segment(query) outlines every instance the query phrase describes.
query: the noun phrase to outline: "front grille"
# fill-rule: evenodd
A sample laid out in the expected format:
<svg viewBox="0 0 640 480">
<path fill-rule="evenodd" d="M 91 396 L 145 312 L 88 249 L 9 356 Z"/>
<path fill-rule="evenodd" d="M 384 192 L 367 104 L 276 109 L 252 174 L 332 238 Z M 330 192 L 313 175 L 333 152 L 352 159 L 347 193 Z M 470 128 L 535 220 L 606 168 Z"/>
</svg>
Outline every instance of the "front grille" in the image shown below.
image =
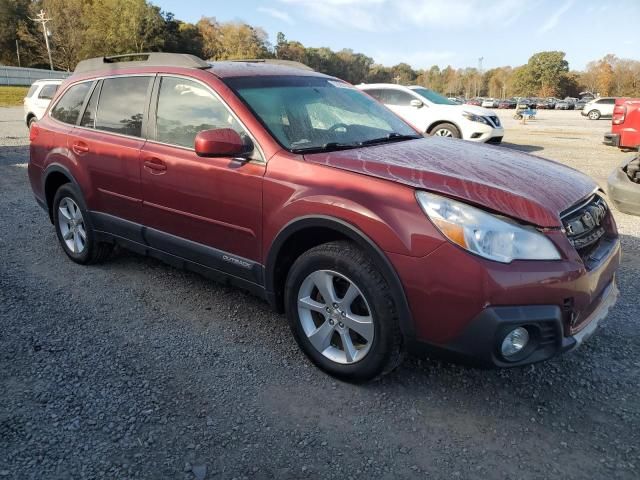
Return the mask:
<svg viewBox="0 0 640 480">
<path fill-rule="evenodd" d="M 607 231 L 605 223 L 610 214 L 609 209 L 604 199 L 600 196 L 596 194 L 584 202 L 570 209 L 565 213 L 561 217 L 564 228 L 569 241 L 584 260 L 595 250 L 606 235 Z"/>
</svg>

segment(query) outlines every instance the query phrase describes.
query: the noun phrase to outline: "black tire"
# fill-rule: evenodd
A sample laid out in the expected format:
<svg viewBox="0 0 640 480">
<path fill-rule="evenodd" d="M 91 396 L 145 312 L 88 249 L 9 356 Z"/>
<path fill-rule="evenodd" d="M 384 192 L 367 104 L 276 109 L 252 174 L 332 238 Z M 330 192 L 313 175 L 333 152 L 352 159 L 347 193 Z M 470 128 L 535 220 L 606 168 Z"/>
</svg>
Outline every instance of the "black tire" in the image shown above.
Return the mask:
<svg viewBox="0 0 640 480">
<path fill-rule="evenodd" d="M 28 129 L 29 128 L 33 125 L 31 124 L 35 123 L 37 120 L 38 119 L 34 116 L 30 116 L 27 122 Z"/>
<path fill-rule="evenodd" d="M 402 340 L 397 311 L 387 282 L 368 256 L 353 243 L 346 241 L 337 241 L 320 245 L 311 249 L 300 256 L 292 266 L 287 277 L 285 293 L 285 303 L 287 316 L 293 335 L 301 349 L 314 364 L 331 375 L 349 381 L 360 382 L 370 380 L 393 371 L 401 362 L 403 358 Z M 313 346 L 303 328 L 298 309 L 298 295 L 305 279 L 313 273 L 322 270 L 330 270 L 345 276 L 359 288 L 369 308 L 374 326 L 374 336 L 368 351 L 362 359 L 348 364 L 336 362 L 328 358 Z"/>
<path fill-rule="evenodd" d="M 437 135 L 436 132 L 443 131 L 448 131 L 451 133 L 451 137 L 461 139 L 461 134 L 458 128 L 454 125 L 450 123 L 440 123 L 431 128 L 430 133 L 432 135 Z M 439 135 L 447 137 L 450 135 Z"/>
<path fill-rule="evenodd" d="M 53 201 L 52 214 L 57 237 L 62 248 L 67 256 L 76 263 L 84 265 L 102 262 L 109 256 L 113 249 L 113 245 L 108 243 L 98 242 L 83 198 L 78 188 L 70 183 L 65 183 L 57 190 Z M 71 250 L 64 239 L 59 219 L 59 215 L 60 203 L 67 198 L 71 199 L 79 208 L 82 215 L 84 230 L 86 233 L 86 239 L 84 245 L 84 249 L 78 253 Z"/>
<path fill-rule="evenodd" d="M 601 118 L 601 114 L 599 110 L 595 109 L 591 110 L 590 110 L 587 115 L 590 120 L 598 120 Z"/>
</svg>

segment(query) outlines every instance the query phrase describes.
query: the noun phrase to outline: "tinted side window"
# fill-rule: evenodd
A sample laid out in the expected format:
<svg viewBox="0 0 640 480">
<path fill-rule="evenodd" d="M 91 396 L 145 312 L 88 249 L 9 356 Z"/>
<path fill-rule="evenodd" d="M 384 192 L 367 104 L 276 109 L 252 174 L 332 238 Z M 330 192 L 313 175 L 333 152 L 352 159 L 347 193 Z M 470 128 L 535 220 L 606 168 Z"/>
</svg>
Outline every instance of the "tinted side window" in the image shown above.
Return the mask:
<svg viewBox="0 0 640 480">
<path fill-rule="evenodd" d="M 370 95 L 377 100 L 383 103 L 385 102 L 384 90 L 372 90 L 366 89 L 365 92 Z"/>
<path fill-rule="evenodd" d="M 71 124 L 76 124 L 82 106 L 90 88 L 92 82 L 85 82 L 73 86 L 67 90 L 51 111 L 51 116 L 60 121 Z"/>
<path fill-rule="evenodd" d="M 210 91 L 197 82 L 175 77 L 162 77 L 157 106 L 156 140 L 160 142 L 192 148 L 194 147 L 195 136 L 202 130 L 221 128 L 232 128 L 242 135 L 246 135 L 242 128 L 221 101 L 216 98 Z"/>
<path fill-rule="evenodd" d="M 33 96 L 35 92 L 38 88 L 38 84 L 33 84 L 29 89 L 27 94 L 26 97 L 28 98 Z"/>
<path fill-rule="evenodd" d="M 409 106 L 411 101 L 415 98 L 408 93 L 398 90 L 392 90 L 390 89 L 385 92 L 385 104 L 393 105 L 398 106 Z"/>
<path fill-rule="evenodd" d="M 92 93 L 86 108 L 83 114 L 80 122 L 80 126 L 91 128 L 95 128 L 95 120 L 99 94 L 100 94 L 100 83 L 94 89 Z"/>
<path fill-rule="evenodd" d="M 38 98 L 48 100 L 52 99 L 56 91 L 57 91 L 58 85 L 54 84 L 49 84 L 51 85 L 45 85 L 41 90 L 38 96 Z"/>
<path fill-rule="evenodd" d="M 103 80 L 98 109 L 95 121 L 95 128 L 126 135 L 141 137 L 143 115 L 147 92 L 151 77 L 117 77 Z"/>
</svg>

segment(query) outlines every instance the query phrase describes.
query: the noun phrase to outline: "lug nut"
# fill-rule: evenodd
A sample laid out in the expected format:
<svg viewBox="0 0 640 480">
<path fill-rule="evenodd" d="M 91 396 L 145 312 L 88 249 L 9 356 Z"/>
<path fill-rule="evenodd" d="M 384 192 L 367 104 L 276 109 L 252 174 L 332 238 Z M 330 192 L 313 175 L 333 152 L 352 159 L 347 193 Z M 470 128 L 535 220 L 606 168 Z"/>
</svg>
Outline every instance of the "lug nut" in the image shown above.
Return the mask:
<svg viewBox="0 0 640 480">
<path fill-rule="evenodd" d="M 344 324 L 341 322 L 339 322 L 339 324 L 340 328 L 344 328 Z"/>
<path fill-rule="evenodd" d="M 331 310 L 327 305 L 326 310 L 326 312 L 329 313 L 331 312 Z"/>
<path fill-rule="evenodd" d="M 345 311 L 341 311 L 341 316 L 346 317 L 346 312 Z"/>
<path fill-rule="evenodd" d="M 333 303 L 333 307 L 336 308 L 338 307 L 337 303 Z"/>
<path fill-rule="evenodd" d="M 332 319 L 329 320 L 330 325 L 334 325 L 334 320 Z"/>
</svg>

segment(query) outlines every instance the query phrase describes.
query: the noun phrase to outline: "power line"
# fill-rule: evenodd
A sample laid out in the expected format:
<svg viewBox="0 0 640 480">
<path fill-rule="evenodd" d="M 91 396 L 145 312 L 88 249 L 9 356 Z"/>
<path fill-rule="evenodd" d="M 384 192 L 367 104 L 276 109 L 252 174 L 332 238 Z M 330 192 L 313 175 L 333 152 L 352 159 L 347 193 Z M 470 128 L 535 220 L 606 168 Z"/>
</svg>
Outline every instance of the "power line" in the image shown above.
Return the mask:
<svg viewBox="0 0 640 480">
<path fill-rule="evenodd" d="M 29 18 L 33 21 L 37 23 L 41 23 L 43 28 L 43 32 L 49 60 L 51 70 L 54 70 L 53 66 L 51 53 L 46 25 L 47 22 L 51 21 L 51 18 L 46 18 L 46 14 L 44 10 L 42 10 L 37 14 L 35 19 Z"/>
</svg>

